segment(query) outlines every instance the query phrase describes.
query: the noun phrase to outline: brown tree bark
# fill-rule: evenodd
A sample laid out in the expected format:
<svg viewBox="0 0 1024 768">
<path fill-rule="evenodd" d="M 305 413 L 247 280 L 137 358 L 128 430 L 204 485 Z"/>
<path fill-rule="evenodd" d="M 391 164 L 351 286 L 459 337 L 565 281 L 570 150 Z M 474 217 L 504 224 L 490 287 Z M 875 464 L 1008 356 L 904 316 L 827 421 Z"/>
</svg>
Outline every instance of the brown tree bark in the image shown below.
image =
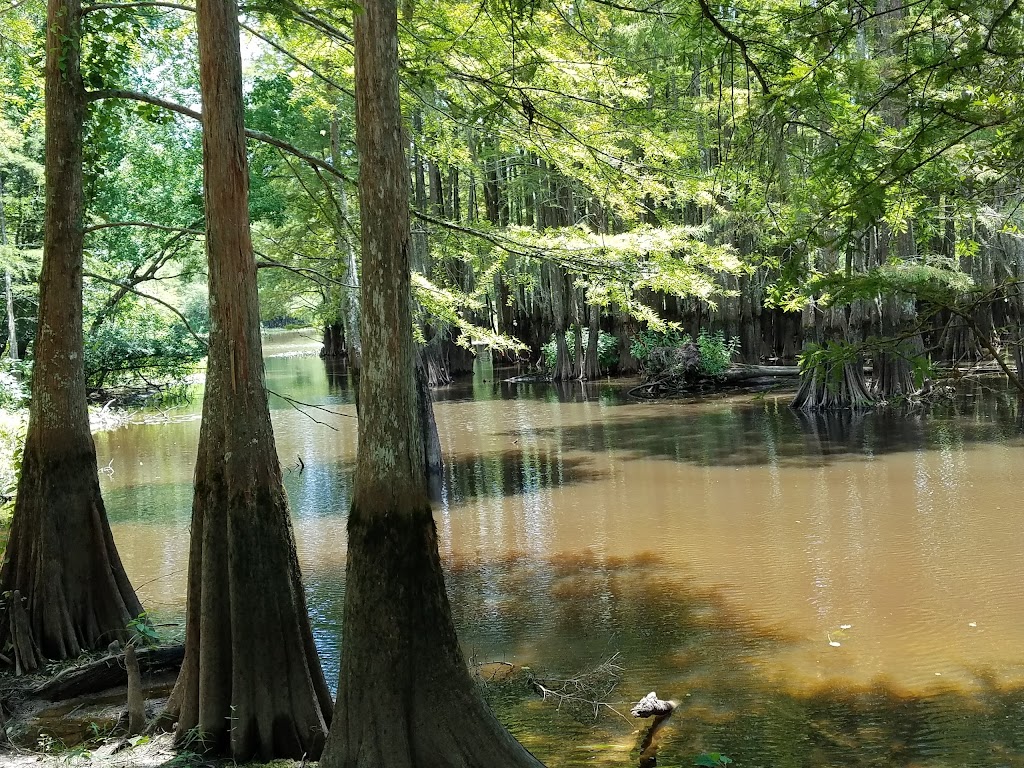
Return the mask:
<svg viewBox="0 0 1024 768">
<path fill-rule="evenodd" d="M 185 659 L 166 713 L 177 720 L 177 737 L 198 736 L 194 743 L 208 752 L 226 754 L 238 760 L 319 757 L 330 719 L 331 703 L 313 641 L 265 392 L 254 259 L 248 218 L 248 171 L 245 145 L 237 4 L 232 0 L 201 0 L 197 3 L 201 92 L 203 97 L 204 182 L 211 327 L 208 364 L 195 481 L 187 591 Z"/>
<path fill-rule="evenodd" d="M 53 659 L 77 657 L 82 651 L 106 646 L 113 639 L 127 637 L 127 621 L 143 612 L 114 546 L 99 487 L 95 449 L 89 426 L 84 367 L 82 271 L 83 267 L 82 139 L 85 105 L 80 66 L 81 0 L 49 0 L 47 11 L 47 54 L 45 78 L 46 138 L 45 158 L 46 202 L 43 263 L 40 278 L 40 303 L 32 397 L 21 473 L 9 541 L 0 574 L 0 591 L 20 590 L 26 599 L 31 632 L 43 656 Z M 0 643 L 9 630 L 6 621 L 0 629 Z"/>
<path fill-rule="evenodd" d="M 361 166 L 363 373 L 360 380 L 359 448 L 352 506 L 349 516 L 343 653 L 335 718 L 320 768 L 367 766 L 538 766 L 537 761 L 509 735 L 488 710 L 473 683 L 456 638 L 439 559 L 435 527 L 429 504 L 414 373 L 410 281 L 409 175 L 403 151 L 398 84 L 397 13 L 395 0 L 367 0 L 355 17 L 357 136 Z"/>
</svg>

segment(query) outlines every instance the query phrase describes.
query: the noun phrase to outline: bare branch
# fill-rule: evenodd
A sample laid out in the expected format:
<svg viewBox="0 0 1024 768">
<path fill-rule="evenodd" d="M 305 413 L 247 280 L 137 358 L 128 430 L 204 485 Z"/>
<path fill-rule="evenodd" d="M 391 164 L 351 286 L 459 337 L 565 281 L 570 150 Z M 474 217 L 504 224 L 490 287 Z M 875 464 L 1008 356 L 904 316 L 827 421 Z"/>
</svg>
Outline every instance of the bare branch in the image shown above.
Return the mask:
<svg viewBox="0 0 1024 768">
<path fill-rule="evenodd" d="M 343 86 L 325 75 L 274 41 L 250 26 L 240 22 L 239 26 L 250 34 L 266 43 L 274 49 L 291 60 L 328 85 L 349 96 L 354 98 L 354 93 L 349 89 Z"/>
<path fill-rule="evenodd" d="M 313 268 L 290 265 L 270 258 L 262 254 L 258 254 L 262 260 L 257 262 L 257 269 L 276 268 L 283 269 L 294 273 L 305 278 L 313 277 L 321 281 L 337 285 L 351 289 L 357 289 L 358 287 L 343 282 L 329 276 Z"/>
<path fill-rule="evenodd" d="M 315 423 L 325 426 L 335 431 L 338 431 L 337 427 L 317 419 L 297 406 L 302 406 L 319 410 L 334 416 L 349 418 L 357 418 L 357 416 L 333 411 L 322 406 L 301 401 L 286 395 L 284 395 L 265 387 L 266 392 L 288 402 L 294 408 Z"/>
<path fill-rule="evenodd" d="M 528 682 L 545 700 L 551 699 L 556 702 L 558 710 L 565 706 L 571 714 L 578 714 L 579 710 L 592 710 L 596 720 L 602 708 L 606 708 L 628 722 L 630 720 L 603 699 L 608 698 L 615 690 L 621 677 L 622 667 L 615 663 L 619 654 L 615 654 L 591 670 L 586 671 L 574 677 L 562 679 L 539 679 L 531 675 Z"/>
</svg>

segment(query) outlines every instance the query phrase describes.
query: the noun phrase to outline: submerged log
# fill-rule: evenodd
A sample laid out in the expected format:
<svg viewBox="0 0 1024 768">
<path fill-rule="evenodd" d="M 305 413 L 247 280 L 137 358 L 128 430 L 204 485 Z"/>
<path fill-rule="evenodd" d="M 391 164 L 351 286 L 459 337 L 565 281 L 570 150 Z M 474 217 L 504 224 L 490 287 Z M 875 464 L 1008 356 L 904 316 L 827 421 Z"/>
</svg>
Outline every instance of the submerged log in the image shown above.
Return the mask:
<svg viewBox="0 0 1024 768">
<path fill-rule="evenodd" d="M 657 697 L 656 693 L 652 691 L 644 697 L 632 707 L 631 712 L 632 716 L 639 718 L 653 717 L 662 718 L 666 717 L 671 714 L 676 705 L 673 701 L 662 700 Z"/>
<path fill-rule="evenodd" d="M 107 656 L 85 665 L 69 668 L 31 691 L 31 696 L 51 701 L 57 701 L 102 691 L 128 683 L 128 674 L 123 654 L 115 656 Z M 184 657 L 184 644 L 138 650 L 136 655 L 141 676 L 180 667 Z"/>
</svg>

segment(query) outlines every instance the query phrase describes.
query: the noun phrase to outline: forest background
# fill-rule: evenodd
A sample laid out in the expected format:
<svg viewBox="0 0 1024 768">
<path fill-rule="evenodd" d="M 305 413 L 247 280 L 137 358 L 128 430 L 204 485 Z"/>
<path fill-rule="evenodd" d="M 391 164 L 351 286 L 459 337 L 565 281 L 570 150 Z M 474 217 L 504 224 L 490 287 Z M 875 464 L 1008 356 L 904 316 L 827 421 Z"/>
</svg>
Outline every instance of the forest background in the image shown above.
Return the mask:
<svg viewBox="0 0 1024 768">
<path fill-rule="evenodd" d="M 802 360 L 804 407 L 848 407 L 910 397 L 934 363 L 965 365 L 992 358 L 1021 365 L 1020 206 L 1022 24 L 1017 2 L 764 3 L 715 6 L 698 2 L 406 3 L 401 7 L 401 83 L 410 165 L 417 331 L 432 386 L 471 371 L 475 342 L 522 361 L 544 361 L 555 380 L 636 372 L 645 345 L 718 334 L 743 362 Z M 97 401 L 106 402 L 125 388 L 181 380 L 205 355 L 206 307 L 199 123 L 187 116 L 199 103 L 194 20 L 184 5 L 133 3 L 94 7 L 84 17 L 82 57 L 89 104 L 85 143 L 86 277 L 86 373 Z M 251 140 L 251 208 L 264 324 L 322 326 L 326 353 L 358 360 L 358 222 L 350 4 L 262 6 L 244 7 L 246 123 Z M 25 398 L 35 331 L 42 224 L 42 4 L 29 0 L 0 9 L 0 249 L 9 317 L 0 334 L 8 349 L 5 397 L 12 405 Z"/>
</svg>

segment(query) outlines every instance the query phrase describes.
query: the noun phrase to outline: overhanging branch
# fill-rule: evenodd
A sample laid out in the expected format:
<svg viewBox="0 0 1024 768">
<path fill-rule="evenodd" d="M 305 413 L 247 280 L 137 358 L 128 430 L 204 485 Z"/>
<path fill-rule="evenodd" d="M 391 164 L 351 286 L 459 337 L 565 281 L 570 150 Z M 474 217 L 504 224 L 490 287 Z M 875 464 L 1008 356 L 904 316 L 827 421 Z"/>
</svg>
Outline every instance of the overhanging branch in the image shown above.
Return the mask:
<svg viewBox="0 0 1024 768">
<path fill-rule="evenodd" d="M 195 8 L 185 5 L 168 2 L 129 2 L 125 3 L 103 3 L 84 6 L 81 11 L 83 15 L 93 12 L 103 10 L 118 10 L 138 8 L 164 8 L 195 13 Z"/>
<path fill-rule="evenodd" d="M 83 276 L 92 279 L 98 280 L 118 287 L 124 289 L 141 297 L 157 303 L 165 307 L 178 317 L 183 323 L 190 334 L 204 347 L 208 347 L 208 340 L 199 335 L 193 328 L 186 317 L 176 308 L 167 302 L 157 297 L 139 291 L 133 287 L 127 286 L 116 280 L 97 274 L 89 272 L 83 272 Z"/>
<path fill-rule="evenodd" d="M 129 227 L 134 227 L 151 229 L 182 234 L 191 234 L 199 236 L 204 236 L 205 232 L 201 230 L 176 227 L 141 221 L 121 221 L 119 222 L 106 222 L 86 227 L 83 232 L 86 234 L 110 228 Z"/>
<path fill-rule="evenodd" d="M 146 103 L 189 117 L 202 123 L 202 113 L 179 104 L 140 92 L 121 89 L 103 89 L 86 92 L 87 101 L 95 101 L 118 98 Z M 246 128 L 245 133 L 247 137 L 278 148 L 304 161 L 314 167 L 319 168 L 344 181 L 351 182 L 349 178 L 330 163 L 303 151 L 291 144 L 266 133 Z"/>
</svg>

